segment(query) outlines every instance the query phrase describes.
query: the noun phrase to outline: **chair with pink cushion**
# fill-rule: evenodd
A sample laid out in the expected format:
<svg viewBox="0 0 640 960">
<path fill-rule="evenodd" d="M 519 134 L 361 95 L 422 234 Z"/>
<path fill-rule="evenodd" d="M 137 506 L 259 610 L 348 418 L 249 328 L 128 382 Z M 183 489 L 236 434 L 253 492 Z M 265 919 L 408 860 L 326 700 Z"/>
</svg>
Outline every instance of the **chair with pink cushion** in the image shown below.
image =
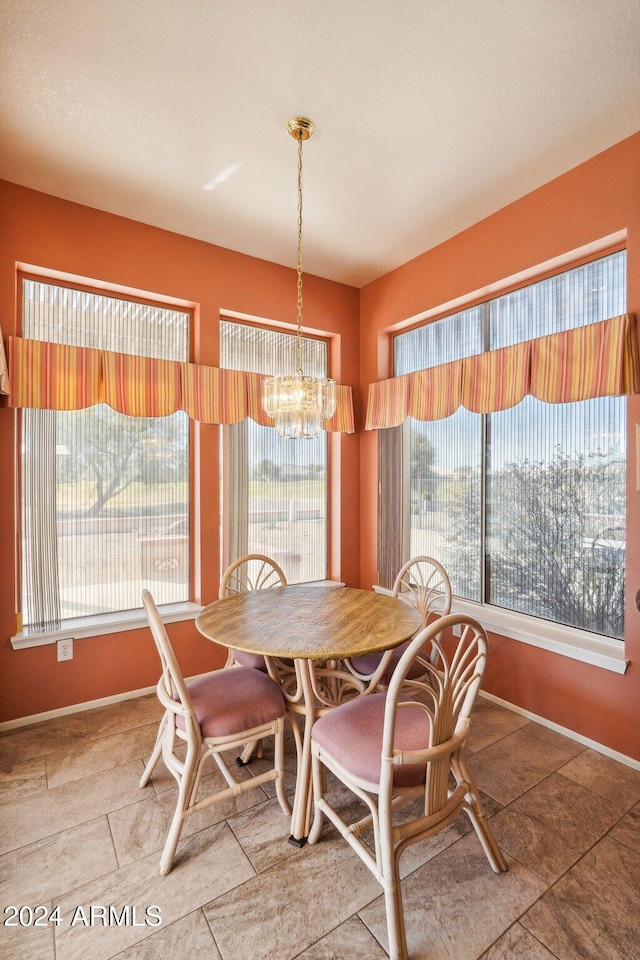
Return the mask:
<svg viewBox="0 0 640 960">
<path fill-rule="evenodd" d="M 392 590 L 392 595 L 403 600 L 416 608 L 421 615 L 423 628 L 435 614 L 443 617 L 450 612 L 452 600 L 452 589 L 446 570 L 438 561 L 430 557 L 421 555 L 407 561 L 398 572 Z M 410 642 L 408 641 L 393 650 L 390 657 L 386 653 L 369 654 L 344 661 L 347 669 L 370 688 L 386 687 L 397 664 Z M 417 677 L 420 673 L 419 661 L 416 661 L 410 670 L 409 679 Z"/>
<path fill-rule="evenodd" d="M 287 586 L 285 574 L 276 561 L 262 554 L 247 554 L 230 564 L 222 575 L 219 590 L 219 599 L 225 598 L 253 591 Z M 237 665 L 252 667 L 267 674 L 268 670 L 264 657 L 257 654 L 229 649 L 225 668 Z M 295 679 L 295 668 L 292 661 L 272 658 L 271 665 L 271 674 L 281 682 Z M 260 759 L 262 755 L 262 743 L 254 743 L 247 746 L 240 757 L 236 761 L 239 766 L 245 766 L 249 764 L 254 751 Z"/>
<path fill-rule="evenodd" d="M 485 631 L 477 621 L 465 615 L 449 615 L 432 622 L 415 636 L 397 664 L 386 692 L 370 694 L 340 705 L 317 720 L 312 733 L 314 817 L 308 843 L 318 841 L 324 815 L 329 819 L 377 878 L 384 890 L 390 960 L 408 960 L 400 882 L 399 858 L 407 846 L 438 833 L 463 811 L 468 815 L 494 872 L 506 871 L 507 865 L 485 817 L 480 796 L 465 758 L 471 712 L 486 665 L 487 643 Z M 349 824 L 325 797 L 327 768 L 368 807 L 368 815 Z M 373 825 L 371 847 L 362 837 L 362 832 Z M 408 679 L 414 665 L 419 664 L 419 679 Z M 454 636 L 454 628 L 460 628 L 461 637 Z"/>
<path fill-rule="evenodd" d="M 161 755 L 166 766 L 178 783 L 177 803 L 160 861 L 160 871 L 164 876 L 170 872 L 185 819 L 191 813 L 275 779 L 276 793 L 283 812 L 289 815 L 291 811 L 284 792 L 283 739 L 285 703 L 278 685 L 267 675 L 250 667 L 238 667 L 232 670 L 219 670 L 189 682 L 184 680 L 162 620 L 150 592 L 144 589 L 141 597 L 161 662 L 162 672 L 157 688 L 157 695 L 165 710 L 159 737 Z M 222 755 L 224 751 L 241 747 L 271 734 L 275 739 L 275 754 L 273 768 L 240 782 L 235 779 Z M 214 759 L 228 786 L 198 800 L 198 794 L 204 763 L 210 756 Z"/>
<path fill-rule="evenodd" d="M 221 579 L 218 597 L 222 599 L 256 590 L 267 589 L 278 586 L 287 586 L 286 577 L 280 566 L 268 557 L 260 554 L 247 554 L 230 564 L 224 572 Z M 264 656 L 230 649 L 226 666 L 237 664 L 248 666 L 267 672 Z"/>
<path fill-rule="evenodd" d="M 254 590 L 287 585 L 285 576 L 279 565 L 269 558 L 260 554 L 248 554 L 231 563 L 223 574 L 219 589 L 219 599 L 221 599 Z M 260 655 L 229 649 L 225 667 L 238 665 L 256 668 L 267 674 L 267 669 L 264 657 Z M 160 756 L 165 717 L 163 717 L 158 730 L 155 746 L 147 763 L 140 782 L 142 788 L 148 783 Z M 247 765 L 257 745 L 248 745 L 242 756 L 237 758 L 237 765 L 242 766 Z M 262 756 L 261 744 L 258 748 L 258 755 Z"/>
</svg>

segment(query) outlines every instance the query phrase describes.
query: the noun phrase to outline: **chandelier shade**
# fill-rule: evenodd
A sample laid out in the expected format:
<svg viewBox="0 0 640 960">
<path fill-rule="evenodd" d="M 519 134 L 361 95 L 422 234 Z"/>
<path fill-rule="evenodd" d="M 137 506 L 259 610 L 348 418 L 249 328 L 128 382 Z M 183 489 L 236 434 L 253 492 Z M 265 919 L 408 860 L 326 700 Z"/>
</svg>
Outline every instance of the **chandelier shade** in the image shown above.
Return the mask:
<svg viewBox="0 0 640 960">
<path fill-rule="evenodd" d="M 288 439 L 311 439 L 317 437 L 322 427 L 322 422 L 331 418 L 336 411 L 337 393 L 335 380 L 304 376 L 302 364 L 302 322 L 303 316 L 302 277 L 302 144 L 314 131 L 313 122 L 300 116 L 289 121 L 288 128 L 290 134 L 298 143 L 298 179 L 297 292 L 296 373 L 268 377 L 263 381 L 262 404 L 266 414 L 274 420 L 279 436 Z"/>
</svg>

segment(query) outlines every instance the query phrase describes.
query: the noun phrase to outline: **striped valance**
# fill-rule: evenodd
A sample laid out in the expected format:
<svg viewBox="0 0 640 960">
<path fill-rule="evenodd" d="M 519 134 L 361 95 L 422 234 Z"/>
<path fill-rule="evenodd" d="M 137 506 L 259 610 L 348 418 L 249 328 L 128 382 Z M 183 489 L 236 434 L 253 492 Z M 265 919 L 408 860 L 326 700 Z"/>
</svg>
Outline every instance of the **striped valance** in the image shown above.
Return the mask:
<svg viewBox="0 0 640 960">
<path fill-rule="evenodd" d="M 563 403 L 603 396 L 627 395 L 640 392 L 640 369 L 635 317 L 625 314 L 614 318 L 451 362 L 371 384 L 369 388 L 365 430 L 397 426 L 409 416 L 422 421 L 441 419 L 452 414 L 461 406 L 478 413 L 490 413 L 516 406 L 527 394 L 549 403 Z"/>
<path fill-rule="evenodd" d="M 62 410 L 80 409 L 103 402 L 122 414 L 139 417 L 166 416 L 183 409 L 192 419 L 205 423 L 220 424 L 236 423 L 248 417 L 265 426 L 272 426 L 273 422 L 264 412 L 261 405 L 262 376 L 258 374 L 71 346 L 17 337 L 7 337 L 7 354 L 9 381 L 9 406 Z M 354 423 L 351 387 L 339 384 L 337 409 L 333 418 L 323 424 L 327 431 L 354 433 Z"/>
</svg>

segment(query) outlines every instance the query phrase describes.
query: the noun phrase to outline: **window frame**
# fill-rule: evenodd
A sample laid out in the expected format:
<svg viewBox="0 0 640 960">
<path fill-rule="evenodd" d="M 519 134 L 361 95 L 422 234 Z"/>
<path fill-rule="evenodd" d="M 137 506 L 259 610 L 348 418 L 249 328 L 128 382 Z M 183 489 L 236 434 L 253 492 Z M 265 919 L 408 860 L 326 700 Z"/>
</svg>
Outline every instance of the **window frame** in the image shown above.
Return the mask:
<svg viewBox="0 0 640 960">
<path fill-rule="evenodd" d="M 230 480 L 231 442 L 229 425 L 223 425 L 220 434 L 219 448 L 220 460 L 220 559 L 221 571 L 237 558 L 232 555 L 231 545 L 233 538 L 231 533 L 229 519 L 230 513 L 225 506 L 229 501 Z M 324 437 L 326 464 L 326 483 L 324 503 L 325 519 L 325 577 L 320 579 L 311 581 L 300 581 L 308 585 L 314 584 L 335 583 L 330 578 L 332 544 L 331 495 L 333 481 L 332 456 L 332 447 L 329 434 L 322 430 Z M 296 334 L 295 328 L 288 324 L 278 321 L 269 321 L 226 310 L 220 314 L 219 321 L 267 331 L 288 336 L 295 340 Z M 303 329 L 302 338 L 323 343 L 326 352 L 326 368 L 324 376 L 331 377 L 331 336 Z M 220 359 L 222 354 L 222 333 L 219 327 Z"/>
<path fill-rule="evenodd" d="M 160 308 L 177 310 L 189 314 L 188 355 L 191 360 L 193 351 L 197 306 L 195 302 L 77 276 L 54 270 L 36 268 L 26 264 L 17 264 L 16 287 L 17 333 L 22 336 L 23 308 L 23 281 L 33 281 Z M 124 632 L 146 626 L 147 622 L 143 607 L 135 609 L 102 613 L 83 617 L 65 618 L 60 628 L 31 633 L 25 632 L 20 618 L 16 617 L 16 633 L 9 638 L 13 649 L 23 649 L 55 643 L 60 639 L 94 637 Z M 165 622 L 176 622 L 194 619 L 203 606 L 194 602 L 197 543 L 194 533 L 195 498 L 197 487 L 194 466 L 194 455 L 197 425 L 189 419 L 189 485 L 189 599 L 178 603 L 162 604 L 161 609 Z M 15 409 L 15 445 L 14 449 L 15 479 L 14 580 L 15 611 L 22 610 L 22 486 L 20 465 L 23 428 L 21 410 Z"/>
<path fill-rule="evenodd" d="M 605 637 L 586 630 L 503 608 L 484 601 L 475 601 L 453 596 L 452 611 L 477 617 L 489 631 L 512 640 L 624 675 L 629 663 L 625 656 L 625 639 Z M 441 306 L 388 329 L 390 363 L 394 363 L 394 341 L 397 336 L 476 306 L 484 306 L 483 333 L 485 350 L 489 349 L 488 313 L 490 301 L 626 249 L 625 237 L 617 236 L 604 239 L 601 243 L 564 256 Z M 479 554 L 481 598 L 486 596 L 486 491 L 487 483 L 486 450 L 488 415 L 482 416 L 481 528 L 482 542 Z M 410 476 L 406 470 L 401 485 L 400 512 L 395 514 L 395 529 L 401 530 L 401 548 L 403 561 L 410 558 L 410 523 L 407 517 Z M 403 463 L 408 464 L 410 423 L 408 419 L 399 427 L 389 429 L 399 431 Z M 383 501 L 385 491 L 379 482 L 379 545 L 385 533 L 383 528 L 385 512 Z M 390 594 L 390 586 L 378 583 L 373 586 L 377 591 Z M 383 447 L 379 442 L 379 478 L 383 469 Z M 390 527 L 387 519 L 387 535 Z"/>
</svg>

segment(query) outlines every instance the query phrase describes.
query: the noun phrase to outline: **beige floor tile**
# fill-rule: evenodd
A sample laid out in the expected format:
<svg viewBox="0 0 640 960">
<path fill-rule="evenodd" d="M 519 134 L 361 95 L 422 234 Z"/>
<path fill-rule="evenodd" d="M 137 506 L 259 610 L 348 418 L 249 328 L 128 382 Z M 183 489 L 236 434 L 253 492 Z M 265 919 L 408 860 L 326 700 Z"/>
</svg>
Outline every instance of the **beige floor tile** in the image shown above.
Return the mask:
<svg viewBox="0 0 640 960">
<path fill-rule="evenodd" d="M 610 832 L 610 836 L 640 854 L 640 804 L 638 804 L 623 817 L 617 823 Z"/>
<path fill-rule="evenodd" d="M 640 771 L 624 765 L 598 752 L 588 749 L 570 762 L 562 770 L 562 775 L 582 784 L 601 796 L 611 800 L 627 810 L 640 800 Z"/>
<path fill-rule="evenodd" d="M 470 768 L 477 782 L 479 789 L 504 805 L 509 803 L 571 760 L 571 756 L 567 752 L 528 733 L 525 728 L 512 733 L 498 742 L 491 744 L 468 758 Z"/>
<path fill-rule="evenodd" d="M 546 948 L 518 923 L 515 923 L 479 960 L 557 960 Z"/>
<path fill-rule="evenodd" d="M 91 739 L 98 739 L 127 731 L 137 727 L 153 723 L 159 724 L 164 711 L 155 694 L 146 696 L 117 703 L 87 711 L 86 716 L 88 734 Z"/>
<path fill-rule="evenodd" d="M 375 939 L 359 918 L 355 917 L 346 921 L 333 931 L 299 955 L 295 960 L 348 960 L 387 960 L 387 953 Z"/>
<path fill-rule="evenodd" d="M 300 850 L 288 844 L 289 822 L 262 786 L 222 809 L 213 807 L 188 819 L 173 872 L 166 879 L 159 876 L 159 855 L 177 788 L 160 761 L 149 788 L 137 785 L 154 742 L 160 715 L 156 697 L 144 697 L 0 735 L 0 795 L 7 799 L 0 811 L 0 892 L 33 901 L 51 895 L 60 901 L 65 928 L 56 929 L 56 956 L 52 928 L 0 928 L 0 960 L 170 960 L 183 955 L 206 960 L 384 960 L 386 936 L 381 888 L 333 827 L 325 822 L 320 843 Z M 477 772 L 486 811 L 512 866 L 509 875 L 494 876 L 464 815 L 439 835 L 408 848 L 401 861 L 412 960 L 639 960 L 637 905 L 640 895 L 640 793 L 637 772 L 481 698 L 471 721 L 477 732 L 469 765 Z M 136 906 L 136 926 L 68 926 L 75 907 L 91 904 L 122 910 Z M 338 806 L 356 817 L 360 804 L 330 776 L 328 792 Z M 287 732 L 287 790 L 293 790 L 296 764 L 293 737 Z M 46 758 L 60 785 L 34 793 Z M 267 760 L 233 772 L 244 778 L 257 775 L 272 756 L 272 745 L 266 741 Z M 144 925 L 144 909 L 153 903 L 161 908 L 162 926 Z M 549 891 L 542 879 L 552 879 L 569 867 Z M 123 762 L 132 743 L 135 760 Z M 114 863 L 114 842 L 122 863 Z M 227 821 L 209 826 L 220 815 Z"/>
<path fill-rule="evenodd" d="M 299 852 L 299 848 L 287 842 L 290 835 L 291 818 L 285 815 L 276 799 L 271 799 L 229 818 L 229 824 L 255 869 L 259 873 L 263 872 L 281 861 L 294 856 Z"/>
<path fill-rule="evenodd" d="M 44 792 L 47 788 L 46 769 L 46 762 L 44 758 L 35 758 L 23 761 L 18 760 L 0 765 L 0 804 L 6 803 L 38 793 Z"/>
<path fill-rule="evenodd" d="M 638 904 L 640 900 L 640 855 L 610 837 L 606 837 L 591 850 L 536 903 L 521 919 L 521 923 L 560 960 L 629 960 L 640 957 L 640 924 L 638 920 Z"/>
<path fill-rule="evenodd" d="M 135 801 L 139 800 L 139 779 L 143 770 L 142 763 L 138 761 L 79 781 L 75 781 L 31 797 L 3 805 L 0 818 L 0 854 L 34 842 L 84 822 L 90 821 Z"/>
<path fill-rule="evenodd" d="M 200 909 L 167 926 L 161 926 L 157 932 L 117 955 L 116 960 L 176 960 L 176 958 L 189 958 L 189 960 L 221 960 L 209 927 Z"/>
<path fill-rule="evenodd" d="M 38 842 L 3 855 L 0 859 L 0 904 L 15 903 L 35 905 L 55 900 L 70 890 L 116 869 L 117 864 L 107 818 L 103 817 L 61 832 Z"/>
<path fill-rule="evenodd" d="M 179 849 L 173 870 L 165 877 L 160 877 L 156 855 L 142 859 L 75 890 L 71 896 L 61 899 L 60 904 L 65 923 L 56 929 L 56 960 L 107 960 L 160 930 L 145 923 L 145 910 L 151 905 L 159 907 L 163 928 L 191 913 L 206 902 L 240 886 L 255 873 L 227 825 L 223 823 L 207 829 L 185 840 Z M 118 926 L 69 926 L 75 907 L 84 906 L 86 912 L 90 904 L 116 907 L 119 911 L 124 906 L 136 907 L 136 925 Z"/>
<path fill-rule="evenodd" d="M 587 749 L 585 745 L 541 724 L 530 722 L 525 731 L 539 738 L 560 748 L 573 756 L 577 756 L 582 753 Z"/>
<path fill-rule="evenodd" d="M 47 922 L 46 926 L 5 927 L 0 925 L 0 960 L 55 960 L 54 933 L 54 927 Z M 3 913 L 0 919 L 0 924 L 7 918 L 7 914 Z"/>
<path fill-rule="evenodd" d="M 139 727 L 125 733 L 117 734 L 78 746 L 73 750 L 48 756 L 46 761 L 49 789 L 71 781 L 82 779 L 144 757 L 152 751 L 157 732 L 157 723 Z"/>
<path fill-rule="evenodd" d="M 503 851 L 510 854 L 547 883 L 553 883 L 620 819 L 620 809 L 613 803 L 595 795 L 589 790 L 558 774 L 553 774 L 500 812 L 491 821 L 494 832 Z"/>
<path fill-rule="evenodd" d="M 69 749 L 78 741 L 87 739 L 86 711 L 58 718 L 4 733 L 0 737 L 0 765 L 6 762 L 22 761 Z"/>
<path fill-rule="evenodd" d="M 205 906 L 204 911 L 224 960 L 290 960 L 316 942 L 378 895 L 379 887 L 372 875 L 345 843 L 341 840 L 324 840 L 316 845 L 303 847 L 295 856 L 279 863 L 269 870 Z M 248 911 L 251 915 L 251 936 L 247 935 Z"/>
<path fill-rule="evenodd" d="M 110 814 L 109 820 L 119 864 L 123 866 L 154 852 L 159 856 L 165 842 L 177 801 L 177 787 L 158 795 L 149 787 L 139 790 L 140 802 L 128 805 Z M 190 815 L 185 822 L 181 840 L 231 816 L 265 801 L 265 794 L 258 788 L 220 802 Z M 202 779 L 198 797 L 203 799 L 207 794 L 227 787 L 220 772 Z"/>
<path fill-rule="evenodd" d="M 472 713 L 469 739 L 467 748 L 469 753 L 474 753 L 507 736 L 517 730 L 528 725 L 529 721 L 525 718 L 485 698 L 477 697 Z"/>
<path fill-rule="evenodd" d="M 494 874 L 475 836 L 467 836 L 403 880 L 402 888 L 408 949 L 411 960 L 475 960 L 547 889 L 546 885 L 517 862 L 509 860 L 509 872 Z M 388 943 L 383 896 L 361 912 L 360 916 L 378 940 L 386 947 Z"/>
</svg>

